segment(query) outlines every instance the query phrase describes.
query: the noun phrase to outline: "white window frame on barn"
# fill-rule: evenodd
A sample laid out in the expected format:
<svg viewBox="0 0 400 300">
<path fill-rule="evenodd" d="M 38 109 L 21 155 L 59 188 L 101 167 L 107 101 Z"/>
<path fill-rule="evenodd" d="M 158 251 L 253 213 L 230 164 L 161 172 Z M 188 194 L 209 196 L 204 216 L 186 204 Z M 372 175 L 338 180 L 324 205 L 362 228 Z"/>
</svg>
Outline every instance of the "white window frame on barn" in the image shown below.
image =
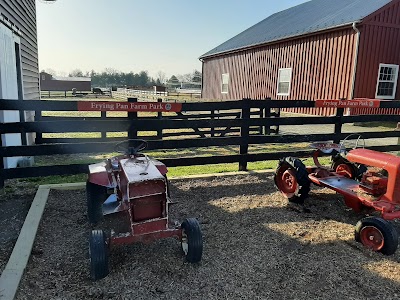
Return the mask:
<svg viewBox="0 0 400 300">
<path fill-rule="evenodd" d="M 228 94 L 229 82 L 229 73 L 224 73 L 223 75 L 222 73 L 221 86 L 221 93 L 224 94 Z"/>
<path fill-rule="evenodd" d="M 395 99 L 397 84 L 398 79 L 399 65 L 389 64 L 382 64 L 382 62 L 379 66 L 378 73 L 375 97 L 381 99 Z M 390 95 L 388 95 L 388 93 L 383 94 L 383 95 L 379 93 L 380 89 L 384 85 L 386 85 L 386 89 L 392 90 Z"/>
<path fill-rule="evenodd" d="M 277 95 L 280 96 L 289 96 L 290 92 L 291 85 L 292 69 L 293 68 L 282 68 L 278 70 L 278 76 L 277 91 Z M 287 92 L 282 92 L 280 87 L 282 86 L 280 85 L 285 83 L 288 83 L 287 90 Z M 287 73 L 285 74 L 281 74 L 285 72 Z"/>
</svg>

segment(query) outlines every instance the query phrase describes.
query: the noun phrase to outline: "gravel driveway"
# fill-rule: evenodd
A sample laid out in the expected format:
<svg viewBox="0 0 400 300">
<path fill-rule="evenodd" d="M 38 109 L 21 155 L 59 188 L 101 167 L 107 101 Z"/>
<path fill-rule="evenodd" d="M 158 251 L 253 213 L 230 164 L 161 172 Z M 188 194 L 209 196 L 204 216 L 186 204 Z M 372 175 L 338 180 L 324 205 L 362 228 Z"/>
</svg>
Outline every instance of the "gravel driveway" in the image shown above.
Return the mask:
<svg viewBox="0 0 400 300">
<path fill-rule="evenodd" d="M 51 191 L 28 267 L 21 283 L 17 299 L 340 299 L 400 299 L 400 250 L 390 257 L 368 251 L 353 240 L 353 226 L 360 217 L 346 208 L 341 201 L 341 197 L 329 190 L 314 187 L 307 202 L 307 212 L 288 204 L 274 188 L 271 173 L 262 174 L 230 176 L 205 179 L 178 180 L 171 182 L 172 199 L 179 202 L 172 209 L 172 219 L 182 220 L 186 217 L 197 217 L 201 223 L 204 239 L 203 261 L 197 265 L 187 263 L 180 251 L 179 242 L 173 239 L 162 240 L 148 245 L 137 244 L 116 248 L 112 250 L 109 276 L 97 282 L 90 282 L 87 250 L 90 227 L 85 220 L 85 191 Z"/>
</svg>

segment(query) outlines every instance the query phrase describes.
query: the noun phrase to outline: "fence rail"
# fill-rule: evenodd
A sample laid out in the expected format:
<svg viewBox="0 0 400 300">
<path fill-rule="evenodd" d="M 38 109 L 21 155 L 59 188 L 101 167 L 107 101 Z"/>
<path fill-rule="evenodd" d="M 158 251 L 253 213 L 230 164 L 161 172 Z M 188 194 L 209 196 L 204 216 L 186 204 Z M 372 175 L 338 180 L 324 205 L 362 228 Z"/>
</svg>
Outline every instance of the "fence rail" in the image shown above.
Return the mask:
<svg viewBox="0 0 400 300">
<path fill-rule="evenodd" d="M 239 150 L 237 154 L 229 155 L 199 156 L 161 159 L 168 166 L 182 166 L 225 163 L 239 163 L 239 170 L 246 170 L 248 162 L 277 159 L 284 156 L 296 156 L 303 157 L 310 154 L 310 150 L 257 153 L 249 153 L 249 145 L 257 145 L 274 143 L 285 144 L 326 140 L 338 141 L 349 135 L 342 132 L 342 125 L 346 123 L 379 121 L 383 120 L 387 121 L 400 122 L 400 115 L 373 115 L 343 116 L 343 108 L 338 108 L 336 115 L 328 117 L 305 116 L 283 117 L 279 114 L 279 108 L 315 107 L 315 102 L 306 100 L 290 101 L 244 99 L 240 101 L 182 103 L 182 111 L 175 113 L 157 112 L 145 115 L 134 112 L 128 112 L 125 117 L 111 117 L 104 111 L 93 117 L 53 117 L 44 115 L 43 112 L 60 111 L 72 112 L 78 110 L 79 101 L 0 100 L 0 110 L 35 111 L 35 120 L 10 123 L 0 123 L 1 134 L 20 133 L 34 133 L 36 137 L 35 145 L 7 146 L 0 147 L 0 186 L 4 186 L 4 180 L 14 178 L 85 173 L 88 165 L 80 164 L 28 167 L 9 169 L 4 169 L 3 158 L 9 157 L 89 153 L 105 153 L 113 151 L 115 142 L 127 138 L 109 137 L 109 133 L 124 132 L 131 138 L 143 138 L 139 132 L 154 132 L 153 135 L 147 134 L 148 150 L 165 149 L 177 149 L 232 146 L 238 146 Z M 277 127 L 291 125 L 296 126 L 308 124 L 329 124 L 334 126 L 331 133 L 310 132 L 304 135 L 294 134 L 278 134 Z M 99 137 L 87 138 L 56 138 L 44 137 L 50 133 L 75 133 L 77 132 L 97 132 Z M 386 131 L 384 132 L 355 132 L 363 135 L 364 139 L 391 137 L 400 137 L 400 131 Z M 382 151 L 391 151 L 400 150 L 400 146 L 396 144 L 369 148 Z M 381 107 L 390 108 L 400 108 L 400 101 L 386 101 L 381 103 Z M 138 99 L 132 98 L 128 100 L 134 103 Z"/>
<path fill-rule="evenodd" d="M 188 100 L 198 99 L 201 95 L 201 90 L 197 91 L 191 90 L 177 90 L 173 92 L 171 91 L 165 91 L 165 92 L 149 90 L 136 90 L 132 89 L 118 88 L 117 91 L 112 91 L 112 97 L 116 99 L 125 100 L 132 97 L 149 100 L 156 100 L 160 98 L 166 101 L 174 101 L 178 98 L 184 98 Z"/>
<path fill-rule="evenodd" d="M 85 97 L 92 98 L 110 98 L 111 96 L 111 91 L 93 92 L 95 91 L 77 91 L 73 92 L 69 90 L 70 91 L 40 91 L 40 98 L 43 99 L 54 99 L 61 98 L 59 99 L 74 98 L 81 98 Z"/>
</svg>

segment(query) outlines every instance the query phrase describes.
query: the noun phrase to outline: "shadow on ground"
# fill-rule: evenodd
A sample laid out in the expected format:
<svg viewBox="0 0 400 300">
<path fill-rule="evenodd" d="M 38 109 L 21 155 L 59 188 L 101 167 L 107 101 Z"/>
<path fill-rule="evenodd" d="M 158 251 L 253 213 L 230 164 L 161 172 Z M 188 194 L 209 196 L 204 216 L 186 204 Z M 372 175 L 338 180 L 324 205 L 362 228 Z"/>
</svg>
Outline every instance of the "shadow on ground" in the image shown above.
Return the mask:
<svg viewBox="0 0 400 300">
<path fill-rule="evenodd" d="M 360 217 L 345 208 L 339 196 L 326 189 L 313 189 L 307 204 L 311 212 L 307 213 L 289 207 L 281 195 L 275 191 L 271 174 L 256 174 L 204 179 L 177 180 L 171 183 L 172 200 L 179 202 L 172 208 L 171 219 L 182 220 L 187 217 L 197 217 L 202 225 L 204 240 L 204 253 L 202 262 L 197 265 L 188 264 L 181 254 L 179 242 L 172 239 L 161 240 L 148 245 L 136 244 L 113 249 L 111 256 L 111 272 L 109 276 L 93 284 L 89 279 L 87 245 L 88 234 L 91 228 L 85 221 L 85 191 L 52 191 L 48 203 L 30 262 L 23 280 L 17 299 L 48 298 L 75 299 L 307 299 L 323 298 L 328 299 L 398 299 L 400 292 L 400 252 L 388 257 L 366 250 L 353 240 L 354 225 Z"/>
</svg>

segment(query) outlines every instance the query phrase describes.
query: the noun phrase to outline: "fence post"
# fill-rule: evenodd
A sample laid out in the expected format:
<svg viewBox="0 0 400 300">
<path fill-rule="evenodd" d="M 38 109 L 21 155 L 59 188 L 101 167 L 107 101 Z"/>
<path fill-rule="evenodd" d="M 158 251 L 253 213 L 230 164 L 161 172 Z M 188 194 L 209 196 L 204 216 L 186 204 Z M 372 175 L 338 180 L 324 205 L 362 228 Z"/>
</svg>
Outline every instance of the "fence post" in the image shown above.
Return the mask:
<svg viewBox="0 0 400 300">
<path fill-rule="evenodd" d="M 131 121 L 130 127 L 129 125 L 128 135 L 128 139 L 137 139 L 137 132 L 138 134 L 137 128 L 135 128 Z M 137 120 L 138 115 L 137 112 L 128 112 L 128 118 L 130 121 Z M 138 99 L 136 98 L 128 98 L 128 102 L 130 103 L 134 102 L 138 102 Z"/>
<path fill-rule="evenodd" d="M 260 119 L 264 118 L 264 114 L 265 108 L 259 108 L 259 117 Z M 263 131 L 264 133 L 263 128 L 265 126 L 261 125 L 259 127 L 259 133 L 257 134 L 262 135 L 263 135 Z"/>
<path fill-rule="evenodd" d="M 157 128 L 157 139 L 162 139 L 163 135 L 163 133 L 162 126 L 161 126 Z M 162 119 L 162 112 L 158 112 L 157 117 L 158 120 L 160 120 Z M 157 100 L 158 103 L 161 103 L 163 99 L 159 98 Z M 162 124 L 161 120 L 159 123 L 160 125 Z"/>
<path fill-rule="evenodd" d="M 101 118 L 102 120 L 106 120 L 107 119 L 106 112 L 107 111 L 101 111 Z M 102 140 L 106 140 L 107 136 L 107 133 L 104 131 L 102 131 L 101 134 L 101 138 Z"/>
<path fill-rule="evenodd" d="M 42 138 L 42 132 L 36 132 L 35 139 L 35 144 L 41 144 L 43 143 Z M 37 122 L 41 121 L 42 117 L 42 111 L 38 110 L 35 111 L 35 115 L 34 119 L 36 123 Z"/>
<path fill-rule="evenodd" d="M 266 118 L 270 118 L 271 116 L 271 109 L 269 101 L 272 99 L 268 97 L 268 98 L 265 99 L 266 104 L 267 104 L 265 108 L 264 109 L 264 117 Z M 264 126 L 264 131 L 265 135 L 270 135 L 271 133 L 271 127 L 269 124 L 268 126 Z"/>
<path fill-rule="evenodd" d="M 26 131 L 27 130 L 23 129 L 21 131 L 21 144 L 25 146 L 27 145 L 27 136 Z M 25 116 L 25 111 L 23 110 L 19 110 L 20 122 L 24 122 L 26 121 Z"/>
<path fill-rule="evenodd" d="M 278 118 L 280 118 L 280 114 L 281 110 L 280 108 L 275 108 L 274 110 L 273 117 Z M 277 135 L 279 134 L 279 125 L 275 125 L 273 126 L 274 128 L 274 134 Z"/>
<path fill-rule="evenodd" d="M 210 129 L 210 133 L 211 137 L 215 137 L 215 126 L 213 125 Z M 213 110 L 211 110 L 211 120 L 215 120 L 215 111 Z"/>
<path fill-rule="evenodd" d="M 240 132 L 241 133 L 240 154 L 243 155 L 248 154 L 249 132 L 250 110 L 251 99 L 245 98 L 242 101 L 242 124 Z M 247 160 L 245 157 L 241 157 L 239 161 L 239 171 L 247 171 Z"/>
<path fill-rule="evenodd" d="M 338 120 L 336 121 L 334 131 L 335 135 L 340 135 L 341 133 L 343 122 L 342 118 L 344 113 L 344 108 L 337 108 L 336 115 L 336 116 Z M 333 142 L 338 144 L 339 142 L 340 144 L 340 138 L 335 138 Z M 346 100 L 344 99 L 339 99 L 342 100 Z"/>
<path fill-rule="evenodd" d="M 4 171 L 4 157 L 0 155 L 0 190 L 2 187 L 3 189 L 5 184 Z M 0 144 L 1 148 L 3 146 L 2 135 L 0 135 Z"/>
</svg>

